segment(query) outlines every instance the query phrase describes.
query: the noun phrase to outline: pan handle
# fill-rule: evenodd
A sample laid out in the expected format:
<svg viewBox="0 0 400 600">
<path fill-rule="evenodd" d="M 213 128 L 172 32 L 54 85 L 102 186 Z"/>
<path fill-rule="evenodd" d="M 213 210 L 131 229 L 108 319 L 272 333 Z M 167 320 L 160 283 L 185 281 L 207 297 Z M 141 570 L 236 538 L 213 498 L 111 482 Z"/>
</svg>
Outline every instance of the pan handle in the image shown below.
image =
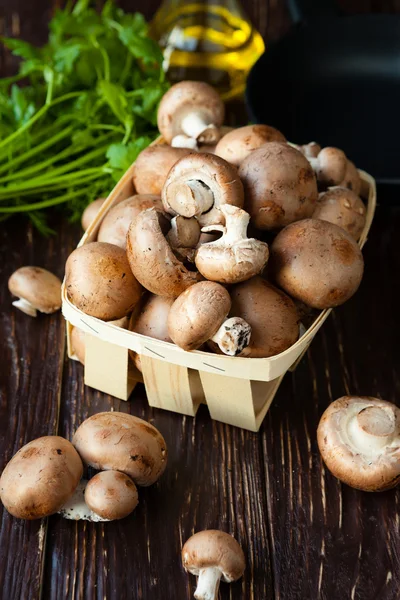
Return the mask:
<svg viewBox="0 0 400 600">
<path fill-rule="evenodd" d="M 315 17 L 334 17 L 339 15 L 340 13 L 339 9 L 335 0 L 287 0 L 288 8 L 292 19 L 295 24 Z"/>
</svg>

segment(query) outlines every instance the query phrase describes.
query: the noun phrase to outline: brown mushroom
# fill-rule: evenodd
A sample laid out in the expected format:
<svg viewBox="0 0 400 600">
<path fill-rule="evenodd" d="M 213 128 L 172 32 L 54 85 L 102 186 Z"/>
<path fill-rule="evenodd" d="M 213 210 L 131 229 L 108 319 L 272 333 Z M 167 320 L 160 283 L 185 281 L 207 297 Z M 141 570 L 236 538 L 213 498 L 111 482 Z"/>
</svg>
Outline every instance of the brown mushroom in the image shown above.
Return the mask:
<svg viewBox="0 0 400 600">
<path fill-rule="evenodd" d="M 60 436 L 44 436 L 28 443 L 19 450 L 5 467 L 0 479 L 0 499 L 9 513 L 16 517 L 29 520 L 42 518 L 57 512 L 68 498 L 72 495 L 82 476 L 83 470 L 82 462 L 77 452 L 70 442 Z"/>
<path fill-rule="evenodd" d="M 360 196 L 362 182 L 358 171 L 354 163 L 349 160 L 347 160 L 346 172 L 343 180 L 340 184 L 340 186 L 343 186 L 353 191 L 356 195 Z"/>
<path fill-rule="evenodd" d="M 194 596 L 198 600 L 217 600 L 220 581 L 230 583 L 239 579 L 243 575 L 245 568 L 245 559 L 242 549 L 236 540 L 230 535 L 224 532 L 216 530 L 205 530 L 195 534 L 187 540 L 182 549 L 182 562 L 185 569 L 198 577 L 197 587 Z"/>
<path fill-rule="evenodd" d="M 318 427 L 317 436 L 319 449 L 326 465 L 333 475 L 351 487 L 365 491 L 383 491 L 394 487 L 400 482 L 400 409 L 393 404 L 376 398 L 365 396 L 345 396 L 333 402 L 326 410 L 322 416 Z"/>
<path fill-rule="evenodd" d="M 270 248 L 269 268 L 273 277 L 278 285 L 293 297 L 312 307 L 322 309 L 338 306 L 348 300 L 357 290 L 362 279 L 364 264 L 362 254 L 357 244 L 350 234 L 338 226 L 328 222 L 317 219 L 307 219 L 289 225 L 277 235 Z"/>
<path fill-rule="evenodd" d="M 290 144 L 291 145 L 302 153 L 307 158 L 316 158 L 321 150 L 321 146 L 316 142 L 314 142 L 314 141 L 304 145 Z"/>
<path fill-rule="evenodd" d="M 285 136 L 279 131 L 273 127 L 266 125 L 250 125 L 238 128 L 225 135 L 218 143 L 215 150 L 215 154 L 232 164 L 238 166 L 242 163 L 244 159 L 248 157 L 250 153 L 266 143 L 274 141 L 281 142 L 286 142 Z"/>
<path fill-rule="evenodd" d="M 185 291 L 177 298 L 171 307 L 168 317 L 168 333 L 175 344 L 187 351 L 198 349 L 208 340 L 213 340 L 224 353 L 234 357 L 250 344 L 251 328 L 243 319 L 235 317 L 227 320 L 231 304 L 230 296 L 226 289 L 219 284 L 209 281 L 205 281 L 196 284 Z"/>
<path fill-rule="evenodd" d="M 283 227 L 292 222 L 311 216 L 318 196 L 316 181 L 313 171 L 308 161 L 302 153 L 287 144 L 276 142 L 270 142 L 251 153 L 242 163 L 239 169 L 239 175 L 243 183 L 245 192 L 245 204 L 244 208 L 250 215 L 254 226 L 263 230 L 275 230 Z"/>
<path fill-rule="evenodd" d="M 219 142 L 217 141 L 216 143 L 212 144 L 201 144 L 198 148 L 198 152 L 203 152 L 215 154 L 215 150 Z M 221 139 L 228 133 L 233 130 L 234 130 L 234 128 L 230 126 L 222 126 L 219 128 L 220 138 Z"/>
<path fill-rule="evenodd" d="M 244 202 L 243 187 L 238 175 L 236 168 L 225 161 L 221 158 L 211 154 L 193 153 L 181 159 L 171 168 L 162 192 L 162 199 L 165 210 L 173 215 L 180 215 L 186 217 L 197 217 L 200 225 L 204 226 L 223 223 L 223 216 L 219 209 L 222 204 L 229 204 L 241 208 Z"/>
<path fill-rule="evenodd" d="M 72 442 L 85 464 L 100 470 L 108 470 L 121 471 L 130 477 L 138 486 L 149 486 L 156 482 L 165 470 L 167 459 L 167 449 L 165 441 L 160 432 L 149 423 L 132 415 L 118 412 L 102 412 L 94 415 L 85 420 L 78 428 L 73 437 Z"/>
<path fill-rule="evenodd" d="M 135 484 L 130 477 L 123 473 L 118 471 L 109 470 L 98 473 L 89 481 L 86 487 L 84 497 L 86 503 L 90 510 L 105 520 L 115 520 L 124 518 L 133 512 L 138 504 L 138 493 Z"/>
<path fill-rule="evenodd" d="M 251 337 L 250 344 L 243 351 L 241 356 L 257 358 L 271 357 L 284 351 L 297 341 L 299 334 L 299 316 L 294 303 L 286 294 L 258 275 L 249 280 L 234 286 L 230 290 L 232 305 L 230 314 L 243 318 L 251 327 Z M 214 343 L 208 341 L 208 346 L 214 351 L 218 351 Z"/>
<path fill-rule="evenodd" d="M 325 187 L 340 185 L 345 177 L 347 168 L 347 159 L 345 153 L 340 149 L 333 147 L 325 147 L 318 153 L 317 157 L 313 157 L 309 156 L 308 159 L 316 175 L 318 183 Z"/>
<path fill-rule="evenodd" d="M 110 209 L 102 221 L 98 234 L 97 241 L 113 244 L 120 247 L 125 250 L 127 233 L 131 222 L 141 211 L 153 207 L 162 212 L 163 208 L 160 196 L 145 194 L 139 194 L 126 199 Z"/>
<path fill-rule="evenodd" d="M 126 254 L 121 248 L 111 244 L 100 242 L 93 242 L 79 247 L 73 251 L 67 260 L 65 282 L 67 293 L 72 303 L 83 312 L 94 317 L 107 321 L 119 319 L 129 314 L 140 299 L 142 292 L 141 287 L 131 272 Z"/>
<path fill-rule="evenodd" d="M 139 310 L 133 310 L 129 324 L 129 330 L 133 332 L 167 342 L 172 342 L 168 332 L 168 314 L 175 299 L 150 294 L 143 302 Z M 140 356 L 135 352 L 129 350 L 129 354 L 138 370 L 142 372 Z"/>
<path fill-rule="evenodd" d="M 160 195 L 168 174 L 173 165 L 181 158 L 187 155 L 191 150 L 184 148 L 174 148 L 165 144 L 156 144 L 148 147 L 139 154 L 134 164 L 133 171 L 133 182 L 135 189 L 138 194 L 149 194 Z"/>
<path fill-rule="evenodd" d="M 313 218 L 328 221 L 341 227 L 349 233 L 356 240 L 358 240 L 364 228 L 366 219 L 366 209 L 364 204 L 360 198 L 348 188 L 336 186 L 330 188 L 325 192 L 320 194 L 315 210 L 312 216 Z"/>
<path fill-rule="evenodd" d="M 269 252 L 267 244 L 256 239 L 247 237 L 247 229 L 250 217 L 246 212 L 239 208 L 225 204 L 220 209 L 225 218 L 225 226 L 219 225 L 204 228 L 203 231 L 211 231 L 217 229 L 223 233 L 222 237 L 215 241 L 203 244 L 198 249 L 195 256 L 195 264 L 200 273 L 208 280 L 229 284 L 241 282 L 261 272 L 267 263 Z"/>
<path fill-rule="evenodd" d="M 18 269 L 12 274 L 8 281 L 8 287 L 11 294 L 19 298 L 11 304 L 26 314 L 33 317 L 37 317 L 37 311 L 48 314 L 54 313 L 60 309 L 62 304 L 61 293 L 61 283 L 60 279 L 46 269 L 34 266 L 26 266 Z"/>
<path fill-rule="evenodd" d="M 93 201 L 87 206 L 83 212 L 81 218 L 81 222 L 82 228 L 85 232 L 89 226 L 96 217 L 100 210 L 106 199 L 107 198 L 99 198 Z"/>
<path fill-rule="evenodd" d="M 159 105 L 157 118 L 159 131 L 166 141 L 173 146 L 189 145 L 192 149 L 195 142 L 211 144 L 215 143 L 220 137 L 219 130 L 224 118 L 224 105 L 217 91 L 206 83 L 198 81 L 183 81 L 172 86 L 164 95 Z"/>
<path fill-rule="evenodd" d="M 127 255 L 132 272 L 140 283 L 148 290 L 157 295 L 175 298 L 187 288 L 197 282 L 201 277 L 199 273 L 190 271 L 178 259 L 174 254 L 165 237 L 160 225 L 161 215 L 154 208 L 140 212 L 130 225 L 127 238 Z"/>
</svg>

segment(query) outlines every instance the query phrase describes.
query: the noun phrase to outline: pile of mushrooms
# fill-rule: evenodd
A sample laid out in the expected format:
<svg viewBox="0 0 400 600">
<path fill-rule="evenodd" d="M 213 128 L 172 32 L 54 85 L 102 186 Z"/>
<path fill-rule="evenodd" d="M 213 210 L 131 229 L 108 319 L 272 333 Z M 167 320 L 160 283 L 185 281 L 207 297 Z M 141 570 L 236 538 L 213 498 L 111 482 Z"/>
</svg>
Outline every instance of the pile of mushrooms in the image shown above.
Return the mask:
<svg viewBox="0 0 400 600">
<path fill-rule="evenodd" d="M 8 512 L 16 517 L 29 520 L 42 518 L 58 512 L 67 519 L 98 521 L 108 521 L 125 518 L 135 509 L 138 503 L 138 494 L 136 486 L 148 486 L 154 484 L 164 472 L 167 462 L 167 448 L 164 438 L 154 426 L 143 420 L 128 414 L 116 412 L 103 412 L 91 416 L 79 426 L 71 442 L 59 436 L 46 436 L 32 441 L 21 448 L 7 464 L 0 478 L 0 498 Z M 98 471 L 89 481 L 82 479 L 84 468 L 90 466 Z"/>
<path fill-rule="evenodd" d="M 366 208 L 359 195 L 361 184 L 357 169 L 340 148 L 321 147 L 315 142 L 298 146 L 288 142 L 282 133 L 270 125 L 250 125 L 235 129 L 223 127 L 224 105 L 214 89 L 202 82 L 184 81 L 171 87 L 159 104 L 158 125 L 162 139 L 140 153 L 132 169 L 133 183 L 136 194 L 108 209 L 100 224 L 97 240 L 77 248 L 67 260 L 65 281 L 68 297 L 80 310 L 94 317 L 110 322 L 127 317 L 130 331 L 175 344 L 187 351 L 200 350 L 250 358 L 269 357 L 284 351 L 298 340 L 302 315 L 313 310 L 337 306 L 348 300 L 357 290 L 363 274 L 363 258 L 357 243 L 365 224 Z M 82 335 L 73 332 L 75 354 L 83 362 Z M 103 205 L 100 198 L 86 214 L 94 214 Z M 140 357 L 131 352 L 136 367 L 141 368 Z"/>
</svg>

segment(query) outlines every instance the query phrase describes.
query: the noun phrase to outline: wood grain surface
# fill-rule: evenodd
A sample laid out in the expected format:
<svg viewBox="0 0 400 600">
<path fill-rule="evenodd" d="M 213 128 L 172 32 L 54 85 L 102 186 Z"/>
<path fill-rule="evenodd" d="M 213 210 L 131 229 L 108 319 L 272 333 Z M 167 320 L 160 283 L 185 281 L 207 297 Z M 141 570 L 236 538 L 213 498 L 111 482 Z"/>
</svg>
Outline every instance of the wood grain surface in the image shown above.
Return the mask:
<svg viewBox="0 0 400 600">
<path fill-rule="evenodd" d="M 23 443 L 39 436 L 58 433 L 70 439 L 79 422 L 96 412 L 112 409 L 131 413 L 152 422 L 163 434 L 169 447 L 169 463 L 165 474 L 155 486 L 139 490 L 140 505 L 129 519 L 109 524 L 74 523 L 55 516 L 42 521 L 24 522 L 14 519 L 0 507 L 0 600 L 101 600 L 188 600 L 194 595 L 195 577 L 185 575 L 180 562 L 180 546 L 196 530 L 218 527 L 234 534 L 245 550 L 247 564 L 244 578 L 234 585 L 221 584 L 220 600 L 397 600 L 400 595 L 399 489 L 379 494 L 364 494 L 341 484 L 324 469 L 316 445 L 316 428 L 321 414 L 332 400 L 348 393 L 375 395 L 399 404 L 400 326 L 395 292 L 400 265 L 398 242 L 400 208 L 380 207 L 365 250 L 366 272 L 360 290 L 348 304 L 334 311 L 294 374 L 287 374 L 258 435 L 212 421 L 203 405 L 194 419 L 148 407 L 142 384 L 137 385 L 130 402 L 119 401 L 84 386 L 82 366 L 65 358 L 65 326 L 60 314 L 32 319 L 12 307 L 6 279 L 17 267 L 28 264 L 43 266 L 62 276 L 64 261 L 80 238 L 80 231 L 57 217 L 53 224 L 58 234 L 45 240 L 22 219 L 0 223 L 0 470 Z M 47 19 L 54 7 L 49 1 L 0 0 L 0 31 L 38 41 L 44 38 Z M 243 4 L 262 32 L 278 36 L 288 24 L 283 2 L 255 0 Z M 145 8 L 127 0 L 123 3 L 130 11 L 140 8 L 150 15 L 159 2 L 148 0 Z M 0 53 L 2 73 L 13 68 L 7 54 Z M 371 10 L 378 3 L 368 2 Z"/>
</svg>

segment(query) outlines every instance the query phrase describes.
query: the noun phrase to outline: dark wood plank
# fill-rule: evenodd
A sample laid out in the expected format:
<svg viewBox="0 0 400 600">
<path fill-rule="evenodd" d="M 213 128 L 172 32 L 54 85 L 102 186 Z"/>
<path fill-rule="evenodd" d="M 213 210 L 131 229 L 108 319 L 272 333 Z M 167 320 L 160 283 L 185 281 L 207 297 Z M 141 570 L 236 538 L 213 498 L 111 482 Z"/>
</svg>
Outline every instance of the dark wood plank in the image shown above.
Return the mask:
<svg viewBox="0 0 400 600">
<path fill-rule="evenodd" d="M 307 357 L 300 365 L 294 375 L 286 377 L 268 415 L 261 432 L 265 456 L 269 528 L 273 551 L 276 599 L 301 600 L 305 598 L 381 600 L 396 600 L 400 586 L 399 564 L 400 546 L 398 513 L 400 494 L 399 489 L 379 494 L 362 493 L 340 483 L 323 467 L 316 443 L 316 430 L 321 414 L 332 400 L 349 393 L 377 396 L 399 404 L 399 377 L 400 351 L 398 342 L 400 331 L 392 275 L 399 272 L 400 258 L 396 233 L 400 226 L 400 210 L 380 208 L 365 250 L 366 266 L 365 278 L 357 295 L 344 306 L 336 310 L 314 340 Z"/>
<path fill-rule="evenodd" d="M 69 245 L 67 232 L 60 226 L 58 236 L 47 239 L 42 237 L 30 227 L 25 219 L 0 223 L 0 300 L 1 322 L 0 351 L 1 362 L 0 377 L 0 470 L 23 444 L 42 435 L 56 434 L 57 428 L 60 390 L 65 340 L 65 325 L 60 313 L 50 316 L 40 315 L 35 320 L 11 306 L 12 299 L 7 287 L 7 280 L 13 271 L 24 265 L 41 265 L 62 277 L 63 271 L 63 254 Z M 9 599 L 26 598 L 33 599 L 38 598 L 42 574 L 46 531 L 46 521 L 24 522 L 12 518 L 0 505 L 0 597 Z"/>
</svg>

